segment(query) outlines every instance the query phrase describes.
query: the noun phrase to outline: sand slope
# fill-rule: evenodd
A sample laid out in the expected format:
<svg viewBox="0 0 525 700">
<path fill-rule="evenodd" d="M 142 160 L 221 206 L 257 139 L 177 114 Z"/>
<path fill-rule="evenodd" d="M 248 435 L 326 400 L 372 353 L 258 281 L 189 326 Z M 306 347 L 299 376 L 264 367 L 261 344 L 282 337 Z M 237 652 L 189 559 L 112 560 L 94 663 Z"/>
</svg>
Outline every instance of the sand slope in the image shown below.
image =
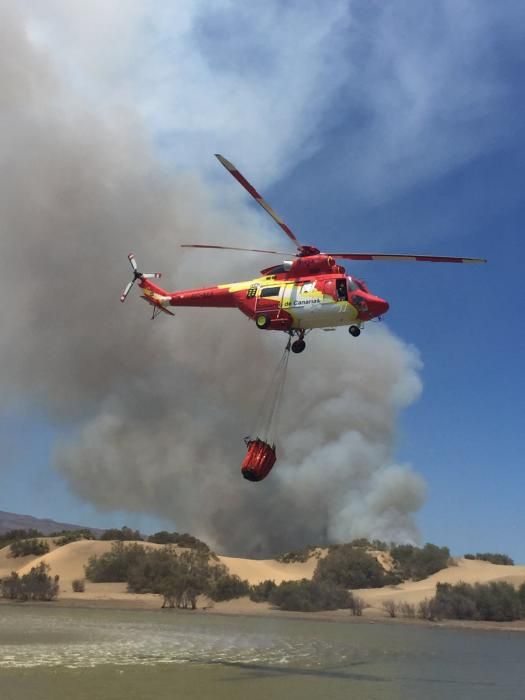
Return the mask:
<svg viewBox="0 0 525 700">
<path fill-rule="evenodd" d="M 284 563 L 274 560 L 254 560 L 220 556 L 219 559 L 229 570 L 231 574 L 237 575 L 242 579 L 246 579 L 250 584 L 254 585 L 268 579 L 273 580 L 278 584 L 285 580 L 299 580 L 303 578 L 311 579 L 315 570 L 317 564 L 317 560 L 314 556 L 304 563 Z"/>
<path fill-rule="evenodd" d="M 435 596 L 437 582 L 456 584 L 460 582 L 471 583 L 486 583 L 494 581 L 505 581 L 517 586 L 525 582 L 525 566 L 513 566 L 497 565 L 486 562 L 459 558 L 455 560 L 457 565 L 442 570 L 425 579 L 415 582 L 406 582 L 397 586 L 390 586 L 378 589 L 362 589 L 354 592 L 364 599 L 367 604 L 374 608 L 381 607 L 384 600 L 393 600 L 397 602 L 405 602 L 417 605 L 421 600 Z"/>
<path fill-rule="evenodd" d="M 74 579 L 81 579 L 85 577 L 84 567 L 91 556 L 99 556 L 111 550 L 112 541 L 79 540 L 58 548 L 48 537 L 52 551 L 39 557 L 10 558 L 8 546 L 0 551 L 0 577 L 6 576 L 15 571 L 22 575 L 42 561 L 49 565 L 51 575 L 60 577 L 60 598 L 81 601 L 108 601 L 136 603 L 142 606 L 159 607 L 159 596 L 127 593 L 125 583 L 86 583 L 85 593 L 73 593 L 71 584 Z M 457 583 L 461 581 L 469 583 L 499 581 L 506 581 L 516 586 L 525 582 L 525 566 L 506 566 L 459 558 L 457 564 L 418 582 L 407 582 L 394 587 L 390 586 L 378 589 L 364 589 L 353 592 L 363 598 L 368 607 L 364 614 L 371 615 L 383 614 L 382 603 L 387 599 L 414 604 L 433 596 L 438 582 Z M 253 585 L 269 579 L 279 583 L 285 580 L 299 580 L 303 578 L 312 578 L 318 559 L 313 555 L 307 562 L 286 564 L 275 560 L 257 560 L 220 556 L 219 560 L 227 567 L 231 574 L 235 574 Z M 234 613 L 251 612 L 263 613 L 269 610 L 268 604 L 256 604 L 246 599 L 217 604 L 213 607 L 218 611 Z M 148 548 L 159 548 L 163 546 L 151 543 L 138 542 Z"/>
<path fill-rule="evenodd" d="M 23 557 L 17 557 L 15 558 L 10 556 L 10 546 L 7 546 L 0 549 L 0 578 L 11 575 L 9 574 L 14 571 L 18 572 L 27 565 L 29 571 L 32 565 L 34 566 L 42 557 L 40 556 L 30 555 Z M 45 556 L 49 556 L 56 548 L 55 542 L 53 538 L 45 537 L 39 537 L 38 540 L 45 541 L 49 544 L 50 552 Z"/>
</svg>

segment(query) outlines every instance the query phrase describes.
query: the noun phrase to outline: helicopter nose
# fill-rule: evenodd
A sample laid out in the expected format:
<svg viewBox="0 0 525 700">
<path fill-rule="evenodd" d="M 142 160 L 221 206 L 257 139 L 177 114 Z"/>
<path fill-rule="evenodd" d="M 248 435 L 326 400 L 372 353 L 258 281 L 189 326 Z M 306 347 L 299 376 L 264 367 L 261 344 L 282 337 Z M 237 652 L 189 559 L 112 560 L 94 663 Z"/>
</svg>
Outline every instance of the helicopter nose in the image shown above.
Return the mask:
<svg viewBox="0 0 525 700">
<path fill-rule="evenodd" d="M 389 308 L 388 302 L 378 297 L 374 297 L 368 300 L 368 307 L 370 312 L 373 317 L 381 316 L 387 312 Z"/>
</svg>

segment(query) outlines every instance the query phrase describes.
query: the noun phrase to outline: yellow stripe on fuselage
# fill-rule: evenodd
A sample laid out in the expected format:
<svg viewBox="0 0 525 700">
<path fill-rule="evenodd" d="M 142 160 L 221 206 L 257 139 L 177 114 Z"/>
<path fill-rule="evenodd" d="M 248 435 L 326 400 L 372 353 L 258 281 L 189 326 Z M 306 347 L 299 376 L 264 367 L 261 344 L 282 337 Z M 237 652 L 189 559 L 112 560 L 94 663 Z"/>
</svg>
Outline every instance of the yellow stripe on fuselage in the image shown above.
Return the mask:
<svg viewBox="0 0 525 700">
<path fill-rule="evenodd" d="M 257 278 L 247 281 L 217 285 L 218 288 L 223 289 L 228 289 L 231 293 L 246 290 L 253 286 L 262 286 L 267 285 L 274 281 L 276 285 L 282 286 L 288 284 L 293 284 L 293 282 L 286 282 L 280 280 L 276 281 L 274 276 Z"/>
</svg>

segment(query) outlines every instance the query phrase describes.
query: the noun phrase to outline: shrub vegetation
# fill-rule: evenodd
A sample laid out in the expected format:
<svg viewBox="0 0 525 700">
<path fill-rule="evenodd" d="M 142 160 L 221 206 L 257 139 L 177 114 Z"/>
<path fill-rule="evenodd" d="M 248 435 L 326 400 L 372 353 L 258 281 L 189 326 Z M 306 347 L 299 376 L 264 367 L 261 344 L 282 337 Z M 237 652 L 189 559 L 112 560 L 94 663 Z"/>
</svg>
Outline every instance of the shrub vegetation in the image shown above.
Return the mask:
<svg viewBox="0 0 525 700">
<path fill-rule="evenodd" d="M 385 572 L 383 568 L 373 556 L 362 549 L 351 544 L 344 544 L 331 547 L 327 555 L 318 562 L 314 575 L 314 580 L 328 582 L 347 588 L 371 588 L 384 586 L 398 581 L 396 578 Z"/>
<path fill-rule="evenodd" d="M 197 538 L 187 533 L 170 532 L 166 531 L 160 531 L 146 538 L 150 542 L 160 544 L 172 544 L 186 548 L 200 550 L 206 552 L 211 552 L 209 546 L 205 543 Z"/>
<path fill-rule="evenodd" d="M 41 537 L 45 537 L 43 533 L 35 529 L 12 529 L 0 535 L 0 548 L 7 546 L 14 542 L 19 540 L 40 538 Z"/>
<path fill-rule="evenodd" d="M 396 617 L 399 610 L 399 604 L 392 599 L 387 599 L 382 602 L 382 606 L 385 612 L 392 618 Z"/>
<path fill-rule="evenodd" d="M 376 539 L 372 540 L 368 540 L 367 538 L 359 538 L 352 540 L 349 544 L 354 547 L 363 548 L 367 550 L 384 551 L 389 551 L 389 545 L 385 542 L 381 540 Z"/>
<path fill-rule="evenodd" d="M 305 547 L 297 550 L 293 550 L 285 553 L 277 557 L 276 556 L 276 560 L 284 563 L 304 563 L 309 559 L 316 547 L 311 545 Z"/>
<path fill-rule="evenodd" d="M 475 554 L 465 554 L 464 558 L 471 560 L 477 560 L 486 561 L 494 564 L 507 565 L 511 566 L 515 564 L 512 558 L 505 554 L 495 553 L 477 553 Z"/>
<path fill-rule="evenodd" d="M 522 605 L 522 595 L 521 588 L 518 592 L 510 583 L 497 581 L 486 584 L 473 584 L 459 583 L 454 585 L 446 583 L 438 583 L 435 597 L 420 604 L 419 615 L 427 619 L 459 619 L 493 621 L 508 621 L 520 619 L 525 611 Z"/>
<path fill-rule="evenodd" d="M 392 557 L 394 561 L 394 571 L 399 577 L 402 580 L 412 579 L 417 581 L 425 578 L 448 566 L 450 562 L 450 550 L 446 547 L 439 547 L 433 544 L 428 543 L 422 548 L 416 547 L 412 545 L 401 545 L 393 546 L 390 551 Z"/>
<path fill-rule="evenodd" d="M 133 530 L 127 527 L 126 525 L 121 528 L 112 528 L 104 531 L 100 537 L 100 539 L 106 541 L 110 540 L 125 541 L 143 541 L 143 538 L 141 534 L 138 530 Z"/>
<path fill-rule="evenodd" d="M 209 597 L 216 602 L 221 601 L 234 599 L 249 595 L 250 591 L 250 585 L 246 580 L 242 580 L 238 575 L 231 575 L 225 571 L 212 578 L 208 592 Z"/>
<path fill-rule="evenodd" d="M 249 596 L 253 602 L 268 602 L 271 592 L 276 588 L 277 584 L 272 580 L 266 580 L 258 584 L 250 586 Z"/>
<path fill-rule="evenodd" d="M 269 602 L 282 610 L 288 610 L 308 612 L 313 612 L 323 610 L 332 610 L 352 607 L 352 594 L 342 587 L 329 581 L 303 579 L 299 581 L 285 581 L 273 588 L 269 594 Z"/>
<path fill-rule="evenodd" d="M 126 544 L 115 541 L 110 552 L 102 555 L 91 557 L 86 568 L 86 578 L 94 582 L 111 581 L 127 582 L 128 591 L 138 593 L 156 593 L 164 596 L 163 607 L 196 608 L 198 595 L 204 594 L 215 600 L 226 600 L 249 594 L 249 584 L 238 577 L 229 575 L 225 566 L 215 562 L 208 552 L 201 549 L 191 549 L 178 553 L 170 544 L 161 549 L 147 549 L 138 543 Z"/>
<path fill-rule="evenodd" d="M 88 540 L 92 540 L 96 539 L 91 530 L 87 529 L 72 530 L 53 533 L 54 534 L 49 536 L 55 537 L 55 543 L 57 546 L 61 546 L 84 539 Z"/>
<path fill-rule="evenodd" d="M 53 578 L 48 575 L 49 566 L 42 562 L 38 566 L 31 568 L 30 573 L 20 576 L 14 571 L 10 576 L 3 579 L 1 583 L 1 596 L 13 600 L 18 600 L 25 601 L 29 600 L 50 601 L 54 599 L 58 596 L 59 588 L 59 576 Z"/>
<path fill-rule="evenodd" d="M 127 582 L 129 572 L 134 565 L 137 564 L 144 555 L 144 546 L 134 543 L 127 545 L 120 541 L 113 543 L 111 551 L 99 556 L 95 555 L 89 558 L 88 563 L 85 568 L 85 574 L 87 579 L 93 582 Z"/>
<path fill-rule="evenodd" d="M 49 552 L 49 545 L 45 540 L 31 539 L 26 539 L 24 540 L 15 540 L 10 546 L 10 556 L 16 558 L 31 555 L 39 556 Z"/>
</svg>

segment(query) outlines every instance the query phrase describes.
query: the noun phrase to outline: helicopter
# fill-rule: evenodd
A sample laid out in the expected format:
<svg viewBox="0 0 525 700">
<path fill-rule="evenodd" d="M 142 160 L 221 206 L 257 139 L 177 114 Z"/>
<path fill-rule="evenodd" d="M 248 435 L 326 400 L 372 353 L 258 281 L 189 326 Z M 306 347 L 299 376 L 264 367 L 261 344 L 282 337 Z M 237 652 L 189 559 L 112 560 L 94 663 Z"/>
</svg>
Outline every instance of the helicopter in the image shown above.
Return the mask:
<svg viewBox="0 0 525 700">
<path fill-rule="evenodd" d="M 134 254 L 130 253 L 128 257 L 134 275 L 120 297 L 123 303 L 136 281 L 142 292 L 141 297 L 153 307 L 152 319 L 163 313 L 174 316 L 169 307 L 195 307 L 236 308 L 253 321 L 258 329 L 286 332 L 289 336 L 293 353 L 300 353 L 306 348 L 305 335 L 314 329 L 334 330 L 337 326 L 347 326 L 351 336 L 358 337 L 367 322 L 380 319 L 389 309 L 388 302 L 371 292 L 364 280 L 346 274 L 346 269 L 335 261 L 339 259 L 361 261 L 398 261 L 449 263 L 485 263 L 486 259 L 405 254 L 321 252 L 317 247 L 302 244 L 293 232 L 235 166 L 220 154 L 215 154 L 217 159 L 271 217 L 296 247 L 296 253 L 292 254 L 276 251 L 206 244 L 182 244 L 182 248 L 207 249 L 254 252 L 284 256 L 283 262 L 261 270 L 260 276 L 250 280 L 200 288 L 169 292 L 150 280 L 162 277 L 160 273 L 143 273 L 139 271 Z"/>
</svg>

